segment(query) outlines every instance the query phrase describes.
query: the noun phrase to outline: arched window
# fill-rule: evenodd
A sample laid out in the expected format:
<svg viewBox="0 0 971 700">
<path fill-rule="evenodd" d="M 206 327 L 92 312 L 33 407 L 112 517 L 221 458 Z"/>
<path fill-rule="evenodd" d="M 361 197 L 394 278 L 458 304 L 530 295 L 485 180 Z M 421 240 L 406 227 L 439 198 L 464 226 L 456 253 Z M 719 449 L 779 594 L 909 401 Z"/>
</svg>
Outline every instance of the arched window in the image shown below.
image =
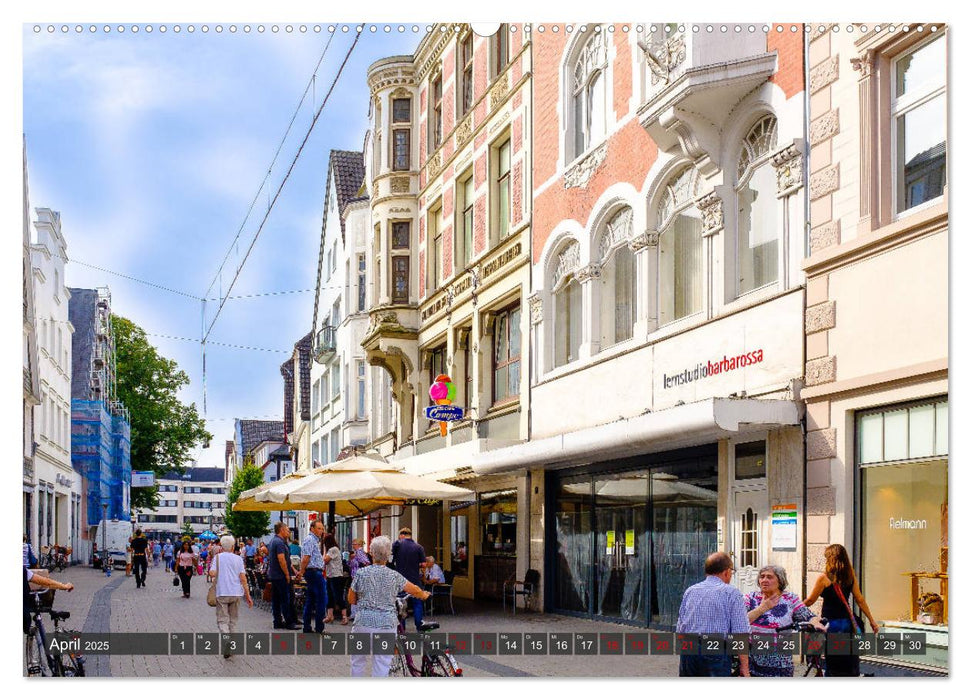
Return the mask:
<svg viewBox="0 0 971 700">
<path fill-rule="evenodd" d="M 600 347 L 604 348 L 632 338 L 636 310 L 636 291 L 637 285 L 636 258 L 628 243 L 632 235 L 633 213 L 631 207 L 624 207 L 609 218 L 599 242 L 600 259 L 602 267 L 600 283 Z"/>
<path fill-rule="evenodd" d="M 737 278 L 739 295 L 777 281 L 779 272 L 779 228 L 777 218 L 776 182 L 774 170 L 770 162 L 770 156 L 776 145 L 776 118 L 768 114 L 755 124 L 743 141 L 737 169 Z"/>
<path fill-rule="evenodd" d="M 698 194 L 698 172 L 693 168 L 687 168 L 667 185 L 658 205 L 659 241 L 658 305 L 659 323 L 663 325 L 702 311 L 702 222 L 700 212 L 693 202 Z"/>
<path fill-rule="evenodd" d="M 574 241 L 559 254 L 551 282 L 551 288 L 553 292 L 553 366 L 558 367 L 574 361 L 578 359 L 582 333 L 582 303 L 580 283 L 574 278 L 579 265 L 579 245 Z"/>
<path fill-rule="evenodd" d="M 604 32 L 598 28 L 591 31 L 583 46 L 577 51 L 572 67 L 573 74 L 571 101 L 572 109 L 573 150 L 572 158 L 578 157 L 606 134 L 606 86 L 607 50 Z"/>
</svg>

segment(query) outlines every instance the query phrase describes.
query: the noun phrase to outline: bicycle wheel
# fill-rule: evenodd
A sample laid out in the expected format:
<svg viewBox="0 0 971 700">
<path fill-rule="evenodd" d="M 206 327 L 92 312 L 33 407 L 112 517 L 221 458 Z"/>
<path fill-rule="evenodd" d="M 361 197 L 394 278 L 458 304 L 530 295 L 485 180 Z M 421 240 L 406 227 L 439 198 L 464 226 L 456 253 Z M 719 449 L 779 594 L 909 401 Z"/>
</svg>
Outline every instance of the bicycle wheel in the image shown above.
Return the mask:
<svg viewBox="0 0 971 700">
<path fill-rule="evenodd" d="M 388 673 L 389 677 L 407 677 L 411 675 L 408 669 L 404 656 L 396 651 L 393 657 Z"/>
<path fill-rule="evenodd" d="M 26 675 L 34 677 L 39 676 L 51 676 L 52 672 L 50 668 L 46 654 L 42 651 L 36 627 L 33 627 L 25 638 L 25 655 Z"/>
<path fill-rule="evenodd" d="M 81 677 L 85 676 L 83 659 L 79 655 L 71 654 L 64 654 L 59 657 L 59 675 L 65 677 Z"/>
<path fill-rule="evenodd" d="M 456 670 L 457 666 L 450 654 L 441 654 L 431 658 L 430 666 L 434 676 L 453 677 L 457 675 Z"/>
</svg>

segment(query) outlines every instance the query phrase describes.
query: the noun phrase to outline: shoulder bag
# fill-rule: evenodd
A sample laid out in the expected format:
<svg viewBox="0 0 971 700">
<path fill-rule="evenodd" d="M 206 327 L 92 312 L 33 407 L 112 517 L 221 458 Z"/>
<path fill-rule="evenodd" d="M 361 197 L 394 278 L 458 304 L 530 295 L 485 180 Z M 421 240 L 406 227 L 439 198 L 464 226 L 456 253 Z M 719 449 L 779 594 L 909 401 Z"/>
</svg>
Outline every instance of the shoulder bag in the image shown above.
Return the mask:
<svg viewBox="0 0 971 700">
<path fill-rule="evenodd" d="M 217 565 L 216 575 L 213 579 L 207 593 L 207 604 L 211 607 L 217 607 L 216 588 L 219 572 L 218 566 Z M 217 554 L 212 563 L 216 563 L 218 559 L 218 554 Z M 210 572 L 211 570 L 211 564 L 210 566 Z"/>
<path fill-rule="evenodd" d="M 854 635 L 861 635 L 864 631 L 864 624 L 862 618 L 854 613 L 845 596 L 842 591 L 838 581 L 834 581 L 832 584 L 838 597 L 848 612 Z"/>
</svg>

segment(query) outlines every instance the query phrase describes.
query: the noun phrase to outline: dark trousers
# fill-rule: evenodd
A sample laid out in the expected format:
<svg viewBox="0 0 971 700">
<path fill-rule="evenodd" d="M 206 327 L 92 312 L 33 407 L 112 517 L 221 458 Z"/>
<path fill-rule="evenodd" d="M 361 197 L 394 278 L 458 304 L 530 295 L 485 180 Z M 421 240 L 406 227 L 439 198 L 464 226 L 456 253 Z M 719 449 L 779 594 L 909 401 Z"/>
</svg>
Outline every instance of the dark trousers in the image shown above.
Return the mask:
<svg viewBox="0 0 971 700">
<path fill-rule="evenodd" d="M 190 584 L 193 571 L 193 567 L 189 566 L 177 566 L 177 572 L 182 585 L 183 594 L 187 596 L 190 594 Z"/>
<path fill-rule="evenodd" d="M 137 555 L 133 555 L 133 572 L 136 579 L 136 585 L 141 586 L 145 584 L 147 572 L 147 557 L 143 555 L 141 556 Z"/>
<path fill-rule="evenodd" d="M 416 630 L 419 630 L 423 620 L 423 601 L 417 598 L 412 597 L 410 600 L 412 604 L 414 621 L 415 622 Z"/>
<path fill-rule="evenodd" d="M 327 607 L 332 608 L 337 612 L 340 612 L 346 608 L 344 601 L 346 578 L 345 576 L 327 578 L 328 588 L 328 602 Z"/>
<path fill-rule="evenodd" d="M 327 582 L 319 569 L 306 569 L 305 574 L 306 589 L 303 616 L 303 630 L 307 632 L 311 631 L 311 621 L 312 617 L 315 624 L 313 631 L 322 633 L 324 629 L 324 619 L 326 612 L 328 599 L 327 590 Z"/>
<path fill-rule="evenodd" d="M 844 655 L 826 654 L 824 658 L 824 676 L 829 677 L 856 677 L 860 675 L 860 663 L 859 656 L 850 654 Z M 853 634 L 852 624 L 849 618 L 839 618 L 829 620 L 828 632 L 836 634 Z"/>
<path fill-rule="evenodd" d="M 292 603 L 292 592 L 289 583 L 284 579 L 271 579 L 273 624 L 276 626 L 281 626 L 285 624 L 292 624 L 296 622 L 295 616 Z"/>
<path fill-rule="evenodd" d="M 731 658 L 727 655 L 708 656 L 696 655 L 681 655 L 680 660 L 679 676 L 684 677 L 731 677 Z"/>
</svg>

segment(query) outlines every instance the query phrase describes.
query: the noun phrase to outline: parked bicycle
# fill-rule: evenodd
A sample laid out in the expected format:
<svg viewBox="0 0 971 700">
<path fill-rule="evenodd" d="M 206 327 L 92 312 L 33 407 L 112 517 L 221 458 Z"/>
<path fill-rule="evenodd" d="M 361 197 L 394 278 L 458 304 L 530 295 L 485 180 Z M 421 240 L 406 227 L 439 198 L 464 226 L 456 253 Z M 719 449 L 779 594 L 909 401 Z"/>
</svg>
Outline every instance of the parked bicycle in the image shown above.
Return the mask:
<svg viewBox="0 0 971 700">
<path fill-rule="evenodd" d="M 389 676 L 414 677 L 460 677 L 464 674 L 448 647 L 436 654 L 431 654 L 424 648 L 420 659 L 416 659 L 413 655 L 401 651 L 396 644 L 394 656 L 389 671 Z M 405 623 L 408 613 L 408 595 L 397 598 L 396 607 L 399 621 L 397 630 L 399 635 L 405 633 Z M 439 622 L 425 621 L 419 626 L 419 632 L 426 633 L 440 628 Z"/>
<path fill-rule="evenodd" d="M 80 677 L 85 675 L 83 655 L 73 650 L 67 650 L 59 654 L 52 653 L 48 644 L 59 634 L 77 634 L 60 628 L 60 623 L 70 618 L 70 612 L 53 610 L 54 589 L 43 589 L 31 593 L 31 624 L 25 639 L 25 653 L 26 671 L 29 676 Z M 54 623 L 53 635 L 48 635 L 43 623 L 43 616 L 46 612 Z"/>
<path fill-rule="evenodd" d="M 39 567 L 52 571 L 62 571 L 68 567 L 68 554 L 66 548 L 55 545 L 49 545 L 43 549 L 39 561 Z"/>
</svg>

